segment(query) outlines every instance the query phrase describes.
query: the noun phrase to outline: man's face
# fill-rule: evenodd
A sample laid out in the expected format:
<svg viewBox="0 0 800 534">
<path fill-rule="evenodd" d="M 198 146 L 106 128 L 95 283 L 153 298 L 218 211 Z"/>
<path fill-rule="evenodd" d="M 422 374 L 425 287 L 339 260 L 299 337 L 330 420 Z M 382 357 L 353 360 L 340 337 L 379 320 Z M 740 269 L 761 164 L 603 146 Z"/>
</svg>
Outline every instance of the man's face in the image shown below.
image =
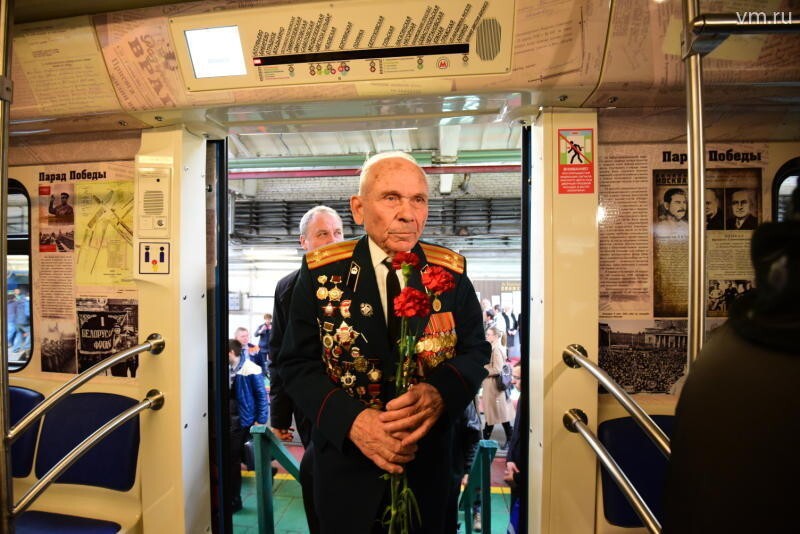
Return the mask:
<svg viewBox="0 0 800 534">
<path fill-rule="evenodd" d="M 750 214 L 750 202 L 747 193 L 743 191 L 738 191 L 733 193 L 731 200 L 733 214 L 737 218 L 743 218 Z"/>
<path fill-rule="evenodd" d="M 687 205 L 686 200 L 686 196 L 677 192 L 671 197 L 670 201 L 664 203 L 669 216 L 677 220 L 683 220 L 686 214 Z"/>
<path fill-rule="evenodd" d="M 322 212 L 318 212 L 311 220 L 306 229 L 306 235 L 300 235 L 300 241 L 301 247 L 308 252 L 312 251 L 324 245 L 335 242 L 339 242 L 343 240 L 343 231 L 341 221 L 336 217 L 328 213 Z"/>
<path fill-rule="evenodd" d="M 60 197 L 61 203 L 62 205 L 66 205 L 68 201 L 68 196 L 63 194 Z"/>
<path fill-rule="evenodd" d="M 243 346 L 247 346 L 249 342 L 249 332 L 246 330 L 241 330 L 236 334 L 235 339 L 239 341 Z"/>
<path fill-rule="evenodd" d="M 718 210 L 718 201 L 715 191 L 707 189 L 705 192 L 705 212 L 706 218 L 712 218 L 717 214 Z"/>
<path fill-rule="evenodd" d="M 371 169 L 362 194 L 351 197 L 351 208 L 356 224 L 363 224 L 368 236 L 389 255 L 410 250 L 418 242 L 428 216 L 428 187 L 426 178 L 420 169 L 411 162 L 400 158 L 391 158 L 376 163 Z"/>
</svg>

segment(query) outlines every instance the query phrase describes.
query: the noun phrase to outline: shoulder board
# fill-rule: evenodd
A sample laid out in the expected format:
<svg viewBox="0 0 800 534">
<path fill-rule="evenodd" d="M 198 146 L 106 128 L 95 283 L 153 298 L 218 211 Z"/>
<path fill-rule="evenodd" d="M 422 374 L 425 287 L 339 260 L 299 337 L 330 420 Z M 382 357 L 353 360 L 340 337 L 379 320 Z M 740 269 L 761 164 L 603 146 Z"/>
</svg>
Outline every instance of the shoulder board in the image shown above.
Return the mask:
<svg viewBox="0 0 800 534">
<path fill-rule="evenodd" d="M 465 269 L 465 258 L 461 255 L 449 249 L 443 247 L 422 242 L 419 243 L 429 263 L 447 268 L 459 274 L 463 274 Z"/>
<path fill-rule="evenodd" d="M 352 257 L 355 248 L 358 240 L 349 240 L 330 244 L 319 248 L 306 254 L 306 258 L 309 269 L 315 269 L 334 262 Z"/>
</svg>

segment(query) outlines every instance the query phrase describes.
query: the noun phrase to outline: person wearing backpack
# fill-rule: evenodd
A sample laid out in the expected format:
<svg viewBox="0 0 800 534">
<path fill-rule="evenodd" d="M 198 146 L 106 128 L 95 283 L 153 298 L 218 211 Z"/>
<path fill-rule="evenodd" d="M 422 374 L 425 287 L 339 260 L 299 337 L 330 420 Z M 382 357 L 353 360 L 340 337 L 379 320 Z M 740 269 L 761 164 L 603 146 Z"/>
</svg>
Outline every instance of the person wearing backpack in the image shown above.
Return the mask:
<svg viewBox="0 0 800 534">
<path fill-rule="evenodd" d="M 505 347 L 501 343 L 502 332 L 496 327 L 492 326 L 486 330 L 486 340 L 491 343 L 492 349 L 490 362 L 485 367 L 490 374 L 482 381 L 482 396 L 485 425 L 483 431 L 483 439 L 490 439 L 495 424 L 502 424 L 506 437 L 506 442 L 502 448 L 507 447 L 512 435 L 512 427 L 511 422 L 514 417 L 514 410 L 509 393 L 510 389 L 501 389 L 499 383 L 505 385 L 503 381 L 503 366 L 507 367 Z M 510 387 L 510 373 L 508 373 L 509 385 Z"/>
</svg>

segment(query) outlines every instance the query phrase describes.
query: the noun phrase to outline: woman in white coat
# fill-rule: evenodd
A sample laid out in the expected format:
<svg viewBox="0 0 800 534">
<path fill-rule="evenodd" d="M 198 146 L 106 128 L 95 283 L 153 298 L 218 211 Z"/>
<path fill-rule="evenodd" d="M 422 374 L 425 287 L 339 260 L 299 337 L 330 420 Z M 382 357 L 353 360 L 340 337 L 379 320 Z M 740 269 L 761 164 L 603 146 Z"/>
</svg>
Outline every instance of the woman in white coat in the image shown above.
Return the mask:
<svg viewBox="0 0 800 534">
<path fill-rule="evenodd" d="M 483 439 L 490 439 L 495 424 L 502 424 L 506 437 L 506 442 L 503 446 L 504 449 L 511 439 L 512 429 L 511 421 L 515 418 L 514 408 L 509 396 L 505 392 L 498 389 L 496 377 L 502 372 L 502 368 L 506 361 L 506 349 L 501 343 L 502 334 L 497 327 L 491 326 L 486 330 L 486 340 L 491 343 L 492 349 L 490 362 L 485 366 L 489 374 L 482 382 L 482 396 L 485 419 L 485 426 L 483 430 Z"/>
</svg>

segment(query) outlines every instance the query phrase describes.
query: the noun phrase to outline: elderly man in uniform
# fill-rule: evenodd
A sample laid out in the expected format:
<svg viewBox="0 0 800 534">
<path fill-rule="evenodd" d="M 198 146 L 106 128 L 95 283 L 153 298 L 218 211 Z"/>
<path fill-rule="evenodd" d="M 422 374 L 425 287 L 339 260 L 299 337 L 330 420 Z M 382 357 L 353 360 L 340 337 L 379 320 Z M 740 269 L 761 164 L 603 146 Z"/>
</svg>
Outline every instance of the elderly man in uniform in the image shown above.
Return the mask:
<svg viewBox="0 0 800 534">
<path fill-rule="evenodd" d="M 410 156 L 397 152 L 374 155 L 362 168 L 358 195 L 351 197 L 351 208 L 356 223 L 364 225 L 367 236 L 322 247 L 306 255 L 297 280 L 291 306 L 290 321 L 281 352 L 280 370 L 288 392 L 313 422 L 314 482 L 316 510 L 323 533 L 367 533 L 384 531 L 380 520 L 388 500 L 385 473 L 406 473 L 421 511 L 421 523 L 414 532 L 441 533 L 452 522 L 446 504 L 452 472 L 451 450 L 453 423 L 472 399 L 485 375 L 491 347 L 483 339 L 481 310 L 473 287 L 466 275 L 465 259 L 449 249 L 419 242 L 428 214 L 428 186 L 426 174 Z M 455 288 L 440 295 L 430 317 L 409 319 L 411 330 L 423 334 L 416 350 L 428 349 L 414 385 L 404 394 L 395 398 L 394 377 L 398 355 L 397 342 L 389 338 L 387 291 L 403 281 L 382 262 L 408 250 L 418 255 L 422 269 L 435 265 L 448 270 L 454 276 Z M 421 290 L 420 274 L 413 273 L 408 284 Z"/>
</svg>

